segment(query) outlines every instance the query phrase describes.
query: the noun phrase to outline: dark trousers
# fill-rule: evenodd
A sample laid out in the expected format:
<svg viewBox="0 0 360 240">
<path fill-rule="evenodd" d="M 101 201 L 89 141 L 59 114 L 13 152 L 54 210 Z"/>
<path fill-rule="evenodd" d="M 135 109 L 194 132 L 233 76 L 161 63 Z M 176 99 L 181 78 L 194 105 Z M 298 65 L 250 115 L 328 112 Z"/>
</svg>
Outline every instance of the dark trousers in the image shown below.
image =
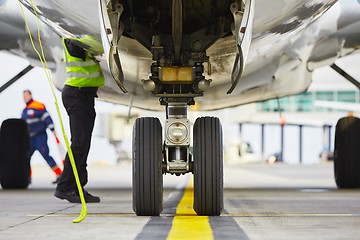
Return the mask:
<svg viewBox="0 0 360 240">
<path fill-rule="evenodd" d="M 88 181 L 87 166 L 87 159 L 90 148 L 92 132 L 93 130 L 96 113 L 94 107 L 94 99 L 97 95 L 97 88 L 93 87 L 83 88 L 76 88 L 65 85 L 62 92 L 62 97 L 63 103 L 69 117 L 71 136 L 71 147 L 79 176 L 81 186 L 84 187 Z M 64 169 L 58 184 L 56 190 L 63 192 L 77 191 L 75 179 L 68 154 L 65 157 Z"/>
<path fill-rule="evenodd" d="M 35 151 L 38 150 L 42 156 L 47 162 L 50 167 L 52 168 L 57 167 L 57 165 L 55 161 L 49 154 L 49 148 L 47 143 L 48 139 L 47 134 L 45 131 L 42 133 L 37 135 L 30 138 L 30 156 L 32 156 Z"/>
</svg>

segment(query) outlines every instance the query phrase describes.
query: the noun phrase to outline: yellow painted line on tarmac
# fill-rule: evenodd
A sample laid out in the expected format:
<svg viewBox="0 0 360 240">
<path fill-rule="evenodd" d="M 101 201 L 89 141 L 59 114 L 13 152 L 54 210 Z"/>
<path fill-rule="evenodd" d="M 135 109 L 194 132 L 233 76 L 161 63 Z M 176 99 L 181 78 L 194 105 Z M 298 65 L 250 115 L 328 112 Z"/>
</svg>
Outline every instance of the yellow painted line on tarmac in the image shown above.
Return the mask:
<svg viewBox="0 0 360 240">
<path fill-rule="evenodd" d="M 176 211 L 176 215 L 174 217 L 171 230 L 170 231 L 167 238 L 168 240 L 177 239 L 205 239 L 207 240 L 214 239 L 212 229 L 210 225 L 208 216 L 198 216 L 193 209 L 193 201 L 194 203 L 193 194 L 193 183 L 192 178 L 188 184 L 184 191 L 184 194 L 180 202 L 177 207 Z"/>
<path fill-rule="evenodd" d="M 360 217 L 360 214 L 346 214 L 338 213 L 332 214 L 333 213 L 326 214 L 328 213 L 287 213 L 279 214 L 275 213 L 263 214 L 251 214 L 245 213 L 247 214 L 223 214 L 220 216 L 237 217 Z"/>
</svg>

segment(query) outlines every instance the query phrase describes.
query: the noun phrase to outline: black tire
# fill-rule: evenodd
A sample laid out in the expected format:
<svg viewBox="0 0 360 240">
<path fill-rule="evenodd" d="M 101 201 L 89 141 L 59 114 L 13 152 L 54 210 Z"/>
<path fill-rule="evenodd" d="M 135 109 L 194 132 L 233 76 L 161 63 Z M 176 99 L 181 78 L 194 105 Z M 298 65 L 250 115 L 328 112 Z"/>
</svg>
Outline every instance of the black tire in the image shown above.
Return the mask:
<svg viewBox="0 0 360 240">
<path fill-rule="evenodd" d="M 336 126 L 335 136 L 334 159 L 334 165 L 335 181 L 339 189 L 340 188 L 360 188 L 360 143 L 359 139 L 360 135 L 360 119 L 355 117 L 344 117 L 339 120 Z"/>
<path fill-rule="evenodd" d="M 162 166 L 162 127 L 159 119 L 147 117 L 145 118 L 140 118 L 136 120 L 133 130 L 133 211 L 139 216 L 158 216 L 161 212 L 163 208 L 163 189 Z"/>
<path fill-rule="evenodd" d="M 29 184 L 30 171 L 29 140 L 29 136 L 27 123 L 21 119 L 7 119 L 2 123 L 0 131 L 0 179 L 1 185 L 3 189 L 26 189 Z"/>
<path fill-rule="evenodd" d="M 210 117 L 203 117 L 197 119 L 194 125 L 193 145 L 194 173 L 194 210 L 199 215 L 212 216 L 216 216 L 220 215 L 223 208 L 223 154 L 222 131 L 221 123 L 218 118 Z"/>
</svg>

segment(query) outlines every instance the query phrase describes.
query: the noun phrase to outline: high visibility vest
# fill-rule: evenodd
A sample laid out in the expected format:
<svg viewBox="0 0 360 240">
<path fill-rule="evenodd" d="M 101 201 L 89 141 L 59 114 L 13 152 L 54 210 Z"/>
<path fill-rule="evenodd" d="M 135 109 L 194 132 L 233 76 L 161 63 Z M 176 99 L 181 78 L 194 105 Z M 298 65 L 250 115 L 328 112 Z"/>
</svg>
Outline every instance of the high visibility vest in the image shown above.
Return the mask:
<svg viewBox="0 0 360 240">
<path fill-rule="evenodd" d="M 64 56 L 64 60 L 66 64 L 66 78 L 65 85 L 76 87 L 99 87 L 104 85 L 104 77 L 100 66 L 98 62 L 91 58 L 87 51 L 85 51 L 85 57 L 86 55 L 85 62 L 83 59 L 70 55 L 67 48 L 65 44 L 65 39 L 63 39 Z"/>
</svg>

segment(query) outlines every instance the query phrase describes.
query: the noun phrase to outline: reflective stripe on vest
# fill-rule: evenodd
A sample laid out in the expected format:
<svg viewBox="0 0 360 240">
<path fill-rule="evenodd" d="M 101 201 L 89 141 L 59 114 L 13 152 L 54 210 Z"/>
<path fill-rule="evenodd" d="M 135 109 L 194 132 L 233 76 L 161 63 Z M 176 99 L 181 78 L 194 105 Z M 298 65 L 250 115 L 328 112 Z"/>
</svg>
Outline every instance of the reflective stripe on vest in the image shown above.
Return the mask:
<svg viewBox="0 0 360 240">
<path fill-rule="evenodd" d="M 27 124 L 31 124 L 34 123 L 42 121 L 40 119 L 40 118 L 30 118 L 26 119 Z"/>
<path fill-rule="evenodd" d="M 69 67 L 76 66 L 92 66 L 94 65 L 94 61 L 92 60 L 84 62 L 67 62 L 67 64 L 65 64 Z"/>
<path fill-rule="evenodd" d="M 88 73 L 73 72 L 69 72 L 68 74 L 67 72 L 67 77 L 70 78 L 95 78 L 100 77 L 103 75 L 100 72 Z"/>
<path fill-rule="evenodd" d="M 104 79 L 100 65 L 97 62 L 90 58 L 89 54 L 85 50 L 85 54 L 86 58 L 84 62 L 81 58 L 71 56 L 67 49 L 67 48 L 63 39 L 64 56 L 64 60 L 66 64 L 66 71 L 67 75 L 65 83 L 67 85 L 77 87 L 99 87 L 104 85 Z"/>
<path fill-rule="evenodd" d="M 48 112 L 45 112 L 41 117 L 41 121 L 43 121 L 48 117 L 50 116 Z"/>
</svg>

